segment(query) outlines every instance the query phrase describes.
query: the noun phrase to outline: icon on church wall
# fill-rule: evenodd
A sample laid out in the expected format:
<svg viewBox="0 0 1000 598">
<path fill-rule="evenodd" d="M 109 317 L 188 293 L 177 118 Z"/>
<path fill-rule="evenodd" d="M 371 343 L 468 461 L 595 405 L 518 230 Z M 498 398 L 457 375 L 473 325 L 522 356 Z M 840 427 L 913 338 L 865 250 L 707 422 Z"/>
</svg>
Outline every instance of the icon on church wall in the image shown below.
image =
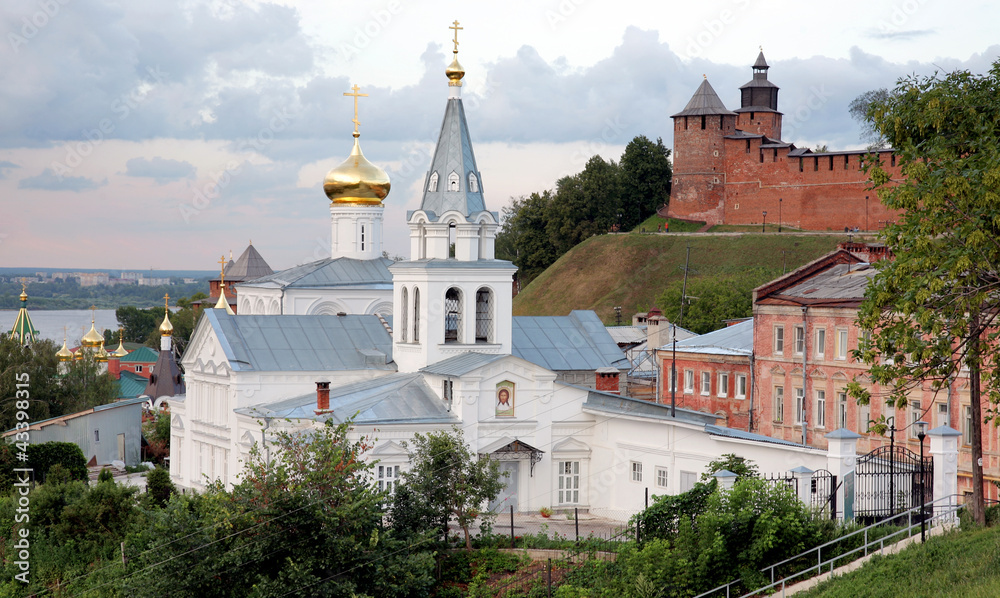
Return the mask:
<svg viewBox="0 0 1000 598">
<path fill-rule="evenodd" d="M 514 417 L 515 386 L 514 383 L 509 381 L 503 381 L 496 384 L 496 402 L 495 415 L 498 417 Z"/>
</svg>

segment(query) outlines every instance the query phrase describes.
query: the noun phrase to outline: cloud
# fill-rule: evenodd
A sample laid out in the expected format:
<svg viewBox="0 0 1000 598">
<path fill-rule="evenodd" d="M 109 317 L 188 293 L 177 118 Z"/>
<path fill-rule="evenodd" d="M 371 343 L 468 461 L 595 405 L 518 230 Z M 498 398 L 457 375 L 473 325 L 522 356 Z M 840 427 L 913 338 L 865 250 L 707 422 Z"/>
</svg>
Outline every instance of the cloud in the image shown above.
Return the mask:
<svg viewBox="0 0 1000 598">
<path fill-rule="evenodd" d="M 896 40 L 907 41 L 937 33 L 935 29 L 909 30 L 894 30 L 884 29 L 877 31 L 873 30 L 868 32 L 868 37 L 876 39 Z"/>
<path fill-rule="evenodd" d="M 21 179 L 18 184 L 18 189 L 32 189 L 37 190 L 82 192 L 96 189 L 108 184 L 107 178 L 100 182 L 94 181 L 85 177 L 59 176 L 52 169 L 47 168 L 41 174 L 31 177 Z"/>
<path fill-rule="evenodd" d="M 126 163 L 126 176 L 153 178 L 157 184 L 161 184 L 186 178 L 192 178 L 197 170 L 190 162 L 155 157 L 150 160 L 141 157 L 129 159 Z"/>
<path fill-rule="evenodd" d="M 20 168 L 20 166 L 12 162 L 0 160 L 0 179 L 4 179 L 7 178 L 8 171 L 16 168 Z"/>
</svg>

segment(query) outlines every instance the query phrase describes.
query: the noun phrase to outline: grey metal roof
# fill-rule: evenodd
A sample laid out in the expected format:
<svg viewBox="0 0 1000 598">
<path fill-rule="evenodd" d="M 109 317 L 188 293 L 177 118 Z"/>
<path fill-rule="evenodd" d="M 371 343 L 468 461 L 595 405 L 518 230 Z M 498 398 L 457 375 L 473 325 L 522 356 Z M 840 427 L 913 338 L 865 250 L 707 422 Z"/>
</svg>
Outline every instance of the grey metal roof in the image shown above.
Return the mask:
<svg viewBox="0 0 1000 598">
<path fill-rule="evenodd" d="M 553 371 L 565 371 L 596 370 L 602 367 L 628 368 L 628 360 L 597 316 L 593 311 L 575 310 L 567 316 L 520 316 L 512 318 L 512 354 Z"/>
<path fill-rule="evenodd" d="M 875 276 L 876 270 L 867 264 L 837 264 L 818 274 L 805 280 L 794 286 L 780 292 L 781 295 L 804 298 L 812 300 L 819 299 L 861 300 L 871 280 Z"/>
<path fill-rule="evenodd" d="M 583 404 L 583 409 L 614 415 L 640 417 L 662 420 L 675 421 L 700 425 L 714 424 L 717 420 L 716 415 L 680 408 L 676 408 L 676 417 L 671 417 L 671 409 L 669 405 L 662 404 L 595 391 L 589 391 L 587 400 Z"/>
<path fill-rule="evenodd" d="M 468 352 L 448 358 L 420 369 L 419 371 L 444 376 L 461 376 L 478 368 L 503 358 L 507 357 L 507 355 L 501 354 L 489 354 L 474 352 Z"/>
<path fill-rule="evenodd" d="M 688 353 L 702 353 L 732 355 L 750 355 L 753 350 L 753 320 L 751 319 L 709 333 L 677 342 L 677 351 Z M 661 348 L 666 350 L 671 348 L 669 344 Z"/>
<path fill-rule="evenodd" d="M 753 66 L 754 69 L 762 68 L 765 69 L 769 69 L 769 65 L 767 64 L 764 56 L 762 50 L 761 50 Z"/>
<path fill-rule="evenodd" d="M 804 448 L 816 448 L 793 442 L 758 434 L 743 431 L 726 427 L 719 426 L 712 424 L 705 424 L 705 432 L 712 435 L 744 440 Z"/>
<path fill-rule="evenodd" d="M 297 266 L 237 285 L 239 287 L 258 287 L 283 289 L 296 288 L 325 288 L 341 286 L 376 286 L 390 288 L 393 280 L 388 268 L 394 261 L 387 258 L 380 258 L 369 260 L 363 260 L 341 257 L 339 258 L 328 258 Z"/>
<path fill-rule="evenodd" d="M 456 210 L 467 217 L 486 210 L 483 195 L 483 184 L 482 177 L 477 167 L 461 98 L 449 98 L 446 109 L 438 141 L 425 182 L 421 209 L 439 216 L 450 210 Z M 459 177 L 458 190 L 449 190 L 449 176 L 454 171 Z M 436 190 L 432 191 L 427 187 L 431 174 L 437 172 L 438 181 Z M 471 191 L 469 187 L 470 174 L 474 174 L 478 181 L 477 191 Z"/>
<path fill-rule="evenodd" d="M 700 115 L 734 115 L 735 113 L 727 109 L 718 96 L 706 78 L 698 88 L 684 109 L 679 113 L 672 115 L 672 118 L 683 116 Z"/>
<path fill-rule="evenodd" d="M 625 344 L 640 343 L 645 341 L 647 337 L 646 327 L 638 326 L 622 325 L 624 326 L 607 326 L 606 329 L 616 343 L 620 345 Z"/>
<path fill-rule="evenodd" d="M 448 403 L 437 396 L 430 388 L 421 373 L 402 374 L 391 374 L 331 389 L 330 394 L 330 411 L 316 415 L 316 393 L 312 392 L 291 398 L 251 407 L 236 409 L 235 412 L 254 417 L 330 420 L 340 423 L 352 418 L 357 424 L 439 423 L 446 424 L 459 423 L 459 419 L 448 409 Z"/>
<path fill-rule="evenodd" d="M 248 280 L 260 277 L 270 275 L 273 271 L 256 249 L 250 244 L 235 262 L 231 261 L 225 270 L 225 278 L 233 282 L 237 281 Z"/>
<path fill-rule="evenodd" d="M 323 371 L 372 370 L 395 371 L 395 365 L 392 361 L 392 338 L 377 316 L 371 315 L 328 316 L 324 315 L 247 315 L 229 316 L 223 310 L 206 310 L 203 319 L 215 330 L 233 370 L 240 371 Z"/>
</svg>

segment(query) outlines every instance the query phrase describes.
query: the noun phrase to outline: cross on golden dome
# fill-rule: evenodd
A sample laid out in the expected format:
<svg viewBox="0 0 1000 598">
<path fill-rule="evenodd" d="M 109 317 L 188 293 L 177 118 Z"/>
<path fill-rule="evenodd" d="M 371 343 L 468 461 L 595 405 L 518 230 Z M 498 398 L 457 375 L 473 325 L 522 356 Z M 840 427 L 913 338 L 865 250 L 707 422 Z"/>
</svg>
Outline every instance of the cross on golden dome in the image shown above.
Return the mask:
<svg viewBox="0 0 1000 598">
<path fill-rule="evenodd" d="M 165 309 L 169 310 L 169 302 L 168 304 L 169 298 L 169 294 L 165 294 L 164 298 L 165 304 Z"/>
<path fill-rule="evenodd" d="M 465 29 L 459 26 L 459 21 L 455 20 L 449 28 L 454 30 L 454 37 L 453 42 L 454 44 L 454 48 L 453 52 L 457 54 L 458 50 L 459 41 L 458 40 L 458 31 Z"/>
<path fill-rule="evenodd" d="M 359 93 L 360 87 L 355 83 L 351 89 L 353 93 L 344 92 L 343 96 L 353 96 L 354 100 L 354 117 L 352 121 L 354 124 L 354 137 L 359 137 L 359 128 L 360 122 L 358 116 L 358 97 L 368 97 L 368 94 L 363 94 Z"/>
<path fill-rule="evenodd" d="M 226 263 L 224 254 L 220 256 L 219 264 L 220 262 L 220 285 L 224 283 L 224 267 Z"/>
</svg>

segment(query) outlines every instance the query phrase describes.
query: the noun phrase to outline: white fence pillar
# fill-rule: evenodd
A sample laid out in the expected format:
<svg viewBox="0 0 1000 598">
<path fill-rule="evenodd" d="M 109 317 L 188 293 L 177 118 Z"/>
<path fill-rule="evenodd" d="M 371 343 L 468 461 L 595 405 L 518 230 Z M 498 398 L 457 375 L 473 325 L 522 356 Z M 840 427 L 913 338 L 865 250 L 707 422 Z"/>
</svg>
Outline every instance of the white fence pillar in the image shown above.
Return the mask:
<svg viewBox="0 0 1000 598">
<path fill-rule="evenodd" d="M 812 506 L 812 480 L 814 471 L 804 466 L 798 466 L 790 471 L 797 482 L 798 499 L 808 508 Z"/>
<path fill-rule="evenodd" d="M 930 453 L 933 459 L 933 497 L 935 501 L 935 508 L 950 509 L 957 505 L 958 481 L 958 441 L 961 436 L 960 432 L 946 425 L 931 429 L 927 434 L 930 438 Z"/>
<path fill-rule="evenodd" d="M 738 477 L 738 475 L 728 470 L 723 469 L 715 473 L 714 476 L 718 482 L 718 486 L 721 491 L 729 492 L 733 487 Z"/>
<path fill-rule="evenodd" d="M 828 470 L 837 477 L 837 518 L 843 520 L 850 520 L 854 518 L 855 476 L 857 442 L 862 436 L 845 428 L 840 428 L 831 432 L 825 436 L 828 440 Z"/>
</svg>

